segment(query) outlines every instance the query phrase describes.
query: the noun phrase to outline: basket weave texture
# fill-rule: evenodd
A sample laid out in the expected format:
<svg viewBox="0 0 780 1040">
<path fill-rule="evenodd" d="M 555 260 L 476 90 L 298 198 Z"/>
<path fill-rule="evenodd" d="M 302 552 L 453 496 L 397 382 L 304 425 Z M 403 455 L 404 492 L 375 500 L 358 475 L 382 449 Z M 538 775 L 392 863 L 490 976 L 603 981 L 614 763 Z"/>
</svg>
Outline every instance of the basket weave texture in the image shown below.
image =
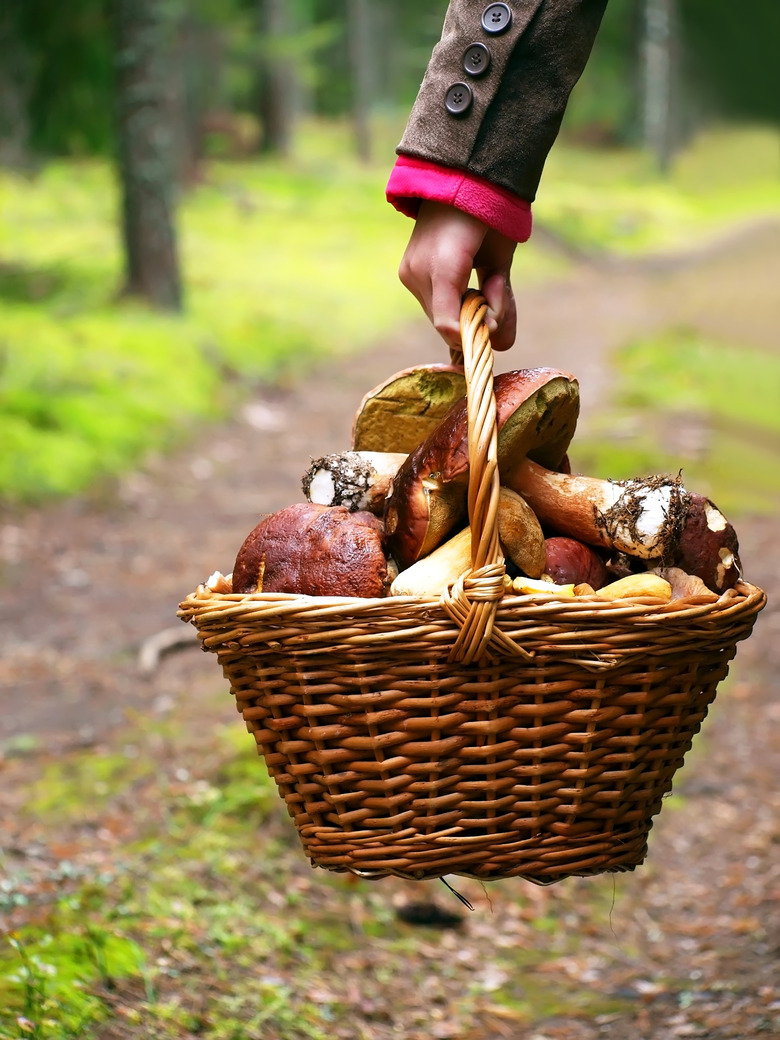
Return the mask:
<svg viewBox="0 0 780 1040">
<path fill-rule="evenodd" d="M 202 585 L 181 604 L 179 615 L 196 626 L 204 648 L 217 654 L 237 705 L 293 819 L 306 854 L 314 866 L 376 878 L 392 876 L 423 880 L 453 874 L 492 879 L 518 876 L 543 884 L 575 876 L 633 869 L 645 859 L 649 829 L 742 639 L 748 638 L 766 597 L 760 589 L 742 581 L 718 598 L 688 598 L 660 606 L 656 601 L 506 595 L 497 532 L 498 479 L 491 353 L 482 297 L 472 292 L 465 299 L 461 321 L 468 400 L 470 465 L 469 514 L 472 536 L 472 567 L 441 600 L 394 597 L 378 599 L 308 597 L 278 594 L 216 594 Z"/>
</svg>

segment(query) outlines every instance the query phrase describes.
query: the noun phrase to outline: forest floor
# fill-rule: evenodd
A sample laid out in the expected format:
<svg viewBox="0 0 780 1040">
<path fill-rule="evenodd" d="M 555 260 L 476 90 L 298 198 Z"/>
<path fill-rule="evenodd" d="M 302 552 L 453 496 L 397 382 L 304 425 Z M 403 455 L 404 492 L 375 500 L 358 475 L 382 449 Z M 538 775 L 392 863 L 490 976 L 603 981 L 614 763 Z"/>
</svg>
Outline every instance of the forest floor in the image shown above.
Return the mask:
<svg viewBox="0 0 780 1040">
<path fill-rule="evenodd" d="M 155 992 L 129 979 L 94 985 L 112 1013 L 84 1034 L 107 1040 L 152 1037 L 277 1038 L 510 1040 L 751 1040 L 780 1035 L 780 696 L 780 563 L 776 517 L 744 516 L 738 524 L 747 578 L 766 589 L 770 601 L 738 657 L 653 833 L 647 863 L 629 876 L 569 880 L 543 890 L 521 881 L 453 881 L 475 910 L 465 910 L 441 884 L 338 882 L 308 868 L 283 813 L 272 814 L 268 825 L 280 860 L 264 866 L 242 863 L 259 896 L 250 910 L 272 935 L 295 913 L 305 960 L 294 948 L 232 974 L 227 953 L 178 953 L 159 939 L 165 929 L 138 926 Z M 154 801 L 208 777 L 211 733 L 240 725 L 214 658 L 189 649 L 162 657 L 148 675 L 139 670 L 139 649 L 149 637 L 178 624 L 177 602 L 215 569 L 229 572 L 237 548 L 259 515 L 300 499 L 300 476 L 311 458 L 347 446 L 354 409 L 366 390 L 405 365 L 445 358 L 438 340 L 422 321 L 368 352 L 319 366 L 306 381 L 258 390 L 231 422 L 204 431 L 186 448 L 85 499 L 0 514 L 0 843 L 3 892 L 24 895 L 7 908 L 9 928 L 39 920 L 71 884 L 58 869 L 67 858 L 73 879 L 115 870 L 134 855 L 131 877 L 139 889 L 148 883 L 138 863 L 155 873 L 154 857 L 130 851 L 161 822 Z M 778 350 L 780 229 L 770 224 L 683 261 L 575 264 L 565 279 L 517 292 L 521 334 L 512 353 L 497 358 L 497 369 L 545 364 L 573 371 L 582 385 L 584 431 L 610 404 L 610 355 L 631 337 L 675 324 L 704 330 L 762 349 Z M 154 756 L 154 775 L 79 810 L 39 811 L 41 782 L 89 756 Z M 220 1032 L 226 991 L 248 989 L 265 994 L 275 987 L 296 1015 L 276 1011 Z M 416 900 L 455 912 L 459 921 L 406 924 L 397 912 Z"/>
</svg>

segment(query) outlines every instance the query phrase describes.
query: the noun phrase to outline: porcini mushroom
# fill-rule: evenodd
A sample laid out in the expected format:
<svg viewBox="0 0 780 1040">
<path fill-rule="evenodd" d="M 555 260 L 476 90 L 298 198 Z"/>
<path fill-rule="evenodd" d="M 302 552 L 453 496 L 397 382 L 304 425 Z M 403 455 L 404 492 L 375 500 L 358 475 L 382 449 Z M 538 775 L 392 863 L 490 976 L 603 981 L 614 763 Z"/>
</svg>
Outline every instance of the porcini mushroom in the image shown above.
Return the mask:
<svg viewBox="0 0 780 1040">
<path fill-rule="evenodd" d="M 308 503 L 296 503 L 263 518 L 246 538 L 238 553 L 233 571 L 232 586 L 235 593 L 278 592 L 318 596 L 379 597 L 385 596 L 390 582 L 384 547 L 384 534 L 381 520 L 367 512 L 350 512 L 344 507 L 329 507 Z"/>
<path fill-rule="evenodd" d="M 389 548 L 400 569 L 404 569 L 445 541 L 452 532 L 465 522 L 469 471 L 466 400 L 455 404 L 432 433 L 408 456 L 395 477 L 385 511 Z M 570 375 L 549 367 L 503 373 L 494 380 L 498 437 L 498 464 L 500 473 L 527 455 L 544 465 L 555 469 L 564 458 L 575 429 L 579 408 L 578 382 Z"/>
<path fill-rule="evenodd" d="M 302 479 L 302 488 L 305 496 L 312 503 L 330 506 L 344 506 L 352 511 L 366 510 L 380 516 L 384 513 L 385 501 L 395 475 L 406 458 L 406 453 L 355 451 L 350 451 L 324 456 L 314 461 Z"/>
<path fill-rule="evenodd" d="M 532 578 L 540 578 L 545 569 L 546 557 L 544 533 L 536 515 L 521 496 L 508 488 L 500 487 L 497 517 L 497 523 L 500 547 L 504 555 L 524 574 Z"/>
<path fill-rule="evenodd" d="M 397 575 L 391 585 L 390 594 L 394 596 L 416 596 L 422 598 L 438 598 L 444 589 L 452 585 L 471 566 L 471 528 L 465 527 L 431 553 Z"/>
<path fill-rule="evenodd" d="M 352 446 L 353 451 L 410 452 L 428 436 L 456 402 L 465 396 L 466 386 L 463 366 L 440 364 L 429 364 L 401 370 L 365 394 L 353 421 Z"/>
<path fill-rule="evenodd" d="M 605 546 L 644 559 L 663 558 L 670 554 L 677 545 L 687 513 L 689 496 L 678 478 L 662 477 L 617 481 L 553 472 L 527 458 L 522 458 L 502 475 L 502 480 L 525 498 L 542 524 L 561 534 L 578 539 L 588 544 Z"/>
<path fill-rule="evenodd" d="M 691 494 L 687 519 L 680 536 L 678 547 L 672 562 L 690 575 L 701 578 L 707 587 L 719 593 L 734 586 L 741 576 L 742 567 L 739 555 L 739 546 L 736 530 L 710 499 L 698 494 Z"/>
<path fill-rule="evenodd" d="M 572 583 L 576 586 L 586 584 L 595 590 L 605 584 L 607 571 L 605 562 L 594 548 L 574 538 L 562 536 L 552 536 L 545 539 L 543 572 L 553 581 L 558 584 Z"/>
<path fill-rule="evenodd" d="M 615 481 L 553 472 L 527 459 L 521 459 L 516 466 L 502 475 L 502 480 L 525 498 L 543 525 L 592 545 L 600 545 L 646 560 L 657 560 L 668 566 L 679 566 L 688 573 L 700 577 L 710 589 L 719 593 L 733 586 L 741 575 L 738 540 L 733 527 L 709 498 L 686 491 L 679 478 L 658 476 L 635 480 Z"/>
</svg>

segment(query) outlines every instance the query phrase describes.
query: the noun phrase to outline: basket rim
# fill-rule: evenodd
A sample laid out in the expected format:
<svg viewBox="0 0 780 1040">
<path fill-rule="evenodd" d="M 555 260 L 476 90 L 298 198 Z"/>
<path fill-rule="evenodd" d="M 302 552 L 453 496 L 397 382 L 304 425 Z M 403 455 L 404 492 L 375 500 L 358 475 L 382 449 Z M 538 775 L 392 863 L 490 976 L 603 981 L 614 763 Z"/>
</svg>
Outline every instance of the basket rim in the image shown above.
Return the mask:
<svg viewBox="0 0 780 1040">
<path fill-rule="evenodd" d="M 767 603 L 764 591 L 743 581 L 713 601 L 691 596 L 665 604 L 640 600 L 605 601 L 592 597 L 553 600 L 538 595 L 511 597 L 498 604 L 486 652 L 476 661 L 459 663 L 465 667 L 498 667 L 500 662 L 564 661 L 590 672 L 607 672 L 648 653 L 665 658 L 676 653 L 691 657 L 731 648 L 750 635 L 757 615 Z M 444 654 L 453 666 L 452 649 L 458 639 L 458 622 L 441 601 L 400 598 L 371 599 L 302 597 L 288 594 L 216 594 L 202 586 L 180 605 L 179 617 L 194 624 L 204 649 L 219 653 L 256 655 L 289 653 L 296 657 L 326 656 L 336 661 L 343 654 L 352 659 L 409 652 L 438 659 Z"/>
<path fill-rule="evenodd" d="M 767 595 L 759 586 L 742 579 L 719 595 L 682 597 L 663 603 L 652 597 L 626 597 L 616 600 L 603 599 L 594 594 L 571 598 L 558 596 L 554 593 L 507 594 L 499 602 L 499 609 L 529 607 L 540 613 L 568 613 L 573 616 L 595 610 L 606 616 L 623 617 L 699 616 L 736 606 L 758 611 L 766 605 Z M 267 607 L 267 613 L 281 616 L 307 609 L 324 617 L 329 613 L 348 613 L 397 612 L 399 608 L 430 610 L 440 607 L 442 598 L 405 596 L 367 597 L 322 597 L 290 593 L 222 593 L 211 590 L 204 584 L 200 584 L 180 603 L 178 616 L 187 621 L 192 615 L 202 613 L 209 602 L 217 610 L 226 614 L 240 614 L 246 606 Z"/>
</svg>

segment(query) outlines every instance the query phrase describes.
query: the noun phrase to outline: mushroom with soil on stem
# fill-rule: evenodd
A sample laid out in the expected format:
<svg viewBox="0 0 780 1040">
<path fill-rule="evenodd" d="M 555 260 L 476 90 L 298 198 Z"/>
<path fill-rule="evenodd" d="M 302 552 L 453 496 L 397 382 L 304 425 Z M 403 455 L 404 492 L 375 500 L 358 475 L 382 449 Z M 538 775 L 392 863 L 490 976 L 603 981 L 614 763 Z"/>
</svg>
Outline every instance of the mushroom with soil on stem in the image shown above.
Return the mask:
<svg viewBox="0 0 780 1040">
<path fill-rule="evenodd" d="M 302 489 L 307 500 L 316 504 L 328 506 L 343 506 L 352 511 L 365 510 L 382 517 L 394 476 L 407 457 L 405 453 L 370 451 L 348 451 L 326 455 L 313 461 L 302 479 Z"/>
<path fill-rule="evenodd" d="M 549 470 L 526 457 L 512 464 L 505 462 L 501 477 L 502 483 L 522 496 L 543 526 L 560 535 L 644 561 L 649 566 L 674 566 L 699 579 L 712 591 L 720 593 L 736 584 L 741 575 L 738 539 L 734 527 L 709 498 L 686 490 L 678 477 L 654 476 L 643 479 L 615 481 Z M 444 501 L 458 517 L 464 512 L 462 474 L 456 473 L 452 501 L 445 497 Z M 394 467 L 398 465 L 399 455 L 387 456 L 377 469 L 382 471 L 384 480 L 392 480 Z M 441 490 L 436 480 L 428 480 L 439 496 L 448 494 L 450 489 Z"/>
<path fill-rule="evenodd" d="M 646 560 L 677 567 L 702 580 L 708 588 L 719 593 L 734 586 L 741 576 L 738 539 L 734 528 L 713 502 L 703 495 L 687 492 L 678 477 L 655 476 L 644 479 L 617 481 L 552 472 L 526 458 L 502 475 L 502 480 L 525 498 L 543 525 L 592 545 L 600 545 Z"/>
</svg>

